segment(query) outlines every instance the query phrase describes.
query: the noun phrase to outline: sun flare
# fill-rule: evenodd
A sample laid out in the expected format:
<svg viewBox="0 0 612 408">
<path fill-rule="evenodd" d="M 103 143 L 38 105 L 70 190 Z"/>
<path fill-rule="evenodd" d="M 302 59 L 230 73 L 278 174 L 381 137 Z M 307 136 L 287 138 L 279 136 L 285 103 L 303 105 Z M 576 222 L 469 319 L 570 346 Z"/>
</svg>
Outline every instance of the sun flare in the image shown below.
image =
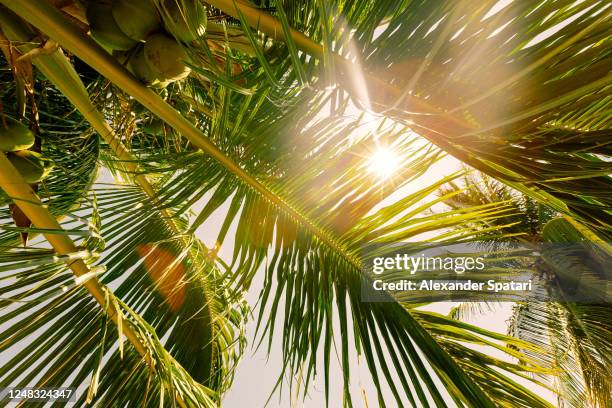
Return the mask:
<svg viewBox="0 0 612 408">
<path fill-rule="evenodd" d="M 381 179 L 385 179 L 393 175 L 399 167 L 400 161 L 396 153 L 387 148 L 380 148 L 372 155 L 368 162 L 367 170 L 376 175 Z"/>
</svg>

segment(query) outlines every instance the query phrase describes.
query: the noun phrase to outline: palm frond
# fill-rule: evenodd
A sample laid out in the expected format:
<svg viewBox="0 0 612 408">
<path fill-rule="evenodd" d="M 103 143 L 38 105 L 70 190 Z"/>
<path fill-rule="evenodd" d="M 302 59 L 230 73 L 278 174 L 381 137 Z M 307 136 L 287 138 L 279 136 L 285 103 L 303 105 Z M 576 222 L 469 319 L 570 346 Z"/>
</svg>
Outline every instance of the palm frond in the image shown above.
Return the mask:
<svg viewBox="0 0 612 408">
<path fill-rule="evenodd" d="M 191 296 L 201 301 L 199 306 L 193 305 L 189 306 L 190 310 L 181 310 L 186 317 L 190 314 L 202 316 L 197 324 L 192 323 L 196 318 L 186 319 L 182 326 L 186 333 L 201 337 L 201 342 L 186 342 L 183 336 L 172 335 L 169 340 L 176 355 L 188 368 L 195 378 L 215 387 L 221 391 L 225 390 L 231 382 L 233 361 L 236 355 L 231 353 L 231 347 L 227 346 L 236 340 L 227 336 L 232 334 L 225 325 L 226 317 L 221 316 L 218 322 L 213 321 L 212 314 L 219 315 L 221 311 L 210 312 L 210 304 L 205 300 L 211 289 L 206 287 L 206 280 L 200 275 L 198 284 L 189 291 Z M 156 193 L 147 179 L 137 173 L 136 163 L 91 103 L 83 86 L 73 69 L 61 52 L 55 51 L 51 56 L 43 55 L 37 58 L 36 64 L 46 76 L 53 80 L 70 100 L 75 103 L 107 142 L 114 155 L 121 159 L 121 171 L 134 178 L 146 194 L 155 199 Z M 173 276 L 178 269 L 182 272 L 182 263 L 210 263 L 209 259 L 200 253 L 203 248 L 189 254 L 192 244 L 180 244 L 180 240 L 174 240 L 172 250 L 160 248 L 154 242 L 144 242 L 139 244 L 134 254 L 146 259 L 165 255 L 167 265 L 161 265 L 161 261 L 150 263 L 150 268 L 159 275 L 152 277 L 162 281 L 181 277 Z M 17 16 L 9 16 L 6 11 L 2 16 L 4 29 L 10 29 L 10 34 L 23 40 L 32 36 L 31 32 L 27 35 L 27 29 Z M 147 227 L 155 226 L 168 235 L 164 240 L 169 240 L 172 234 L 178 234 L 179 230 L 174 221 L 165 210 L 150 209 L 159 212 L 161 223 L 148 221 Z M 67 139 L 63 134 L 64 146 L 56 140 L 44 139 L 47 145 L 64 154 L 71 149 L 67 148 L 77 140 Z M 63 167 L 59 167 L 61 180 L 74 182 L 78 181 L 78 177 L 70 177 Z M 73 161 L 87 165 L 87 161 L 83 160 L 83 156 L 71 156 Z M 56 206 L 62 202 L 52 195 L 47 198 Z M 173 296 L 164 300 L 172 306 L 178 307 Z M 241 324 L 237 316 L 232 316 L 233 324 Z M 186 259 L 173 259 L 173 254 L 180 254 Z M 131 262 L 137 263 L 139 258 L 132 256 Z M 92 172 L 79 172 L 83 176 L 88 176 Z M 124 260 L 123 267 L 130 269 L 132 265 L 126 265 Z M 163 288 L 148 288 L 164 292 Z M 26 47 L 32 48 L 34 44 L 26 43 Z M 213 340 L 218 336 L 221 341 Z M 69 74 L 67 80 L 63 74 Z M 90 137 L 97 142 L 97 138 Z M 172 276 L 165 277 L 166 273 Z M 227 349 L 227 352 L 218 352 Z"/>
<path fill-rule="evenodd" d="M 24 337 L 40 333 L 41 343 L 34 341 L 17 353 L 18 357 L 3 365 L 3 381 L 29 384 L 44 372 L 45 383 L 58 385 L 67 380 L 70 373 L 78 368 L 79 374 L 71 379 L 73 386 L 78 387 L 93 373 L 100 376 L 99 384 L 107 391 L 88 398 L 104 403 L 107 398 L 131 398 L 135 395 L 143 395 L 148 382 L 171 381 L 177 375 L 190 386 L 194 386 L 194 378 L 209 386 L 209 406 L 231 383 L 233 370 L 245 342 L 240 339 L 245 313 L 245 306 L 232 300 L 224 290 L 223 277 L 207 258 L 208 252 L 196 243 L 183 252 L 184 244 L 158 217 L 155 209 L 137 189 L 97 184 L 88 203 L 79 209 L 78 218 L 72 217 L 64 222 L 72 227 L 69 232 L 85 238 L 80 245 L 99 271 L 102 283 L 114 290 L 105 294 L 130 310 L 129 318 L 144 322 L 147 336 L 159 336 L 164 341 L 154 346 L 165 361 L 157 364 L 177 368 L 175 373 L 152 372 L 134 355 L 130 356 L 135 372 L 124 372 L 116 337 L 102 340 L 102 347 L 98 344 L 104 325 L 100 325 L 103 313 L 63 267 L 60 259 L 47 268 L 40 261 L 29 267 L 27 262 L 21 267 L 13 261 L 27 258 L 30 251 L 34 254 L 41 252 L 40 243 L 24 250 L 5 253 L 9 270 L 20 271 L 5 278 L 15 282 L 3 286 L 3 291 L 11 295 L 6 304 L 22 304 L 17 310 L 6 309 L 1 316 L 8 328 L 2 347 L 12 351 Z M 89 363 L 81 367 L 80 360 L 68 358 L 75 353 L 95 359 L 99 346 L 105 356 L 103 367 L 97 368 Z M 97 225 L 92 234 L 77 234 L 84 228 L 74 222 L 83 218 L 108 221 L 103 225 Z M 128 389 L 141 390 L 124 396 L 116 389 Z M 158 406 L 159 396 L 148 401 L 151 406 Z M 209 284 L 218 288 L 215 293 L 208 292 Z M 66 313 L 73 319 L 68 322 L 60 317 Z M 42 253 L 49 259 L 53 255 L 47 250 Z M 131 209 L 126 214 L 124 204 L 129 204 Z M 173 398 L 167 389 L 166 398 Z M 42 310 L 36 305 L 47 305 Z M 75 365 L 67 370 L 66 364 Z"/>
<path fill-rule="evenodd" d="M 358 7 L 349 1 L 338 5 L 340 28 L 322 41 L 326 44 L 321 46 L 316 42 L 328 23 L 314 3 L 307 3 L 295 17 L 297 22 L 306 13 L 313 40 L 294 30 L 290 36 L 284 35 L 281 22 L 262 11 L 242 3 L 221 0 L 212 3 L 235 17 L 243 16 L 255 28 L 281 39 L 330 64 L 322 55 L 325 47 L 331 49 L 336 61 L 345 66 L 345 78 L 338 81 L 358 103 L 373 108 L 410 125 L 412 129 L 464 162 L 563 212 L 589 223 L 605 236 L 609 228 L 609 196 L 602 191 L 610 191 L 609 162 L 588 151 L 600 148 L 601 142 L 586 137 L 584 132 L 606 130 L 611 123 L 600 115 L 610 108 L 609 76 L 605 60 L 608 54 L 610 6 L 600 2 L 531 2 L 511 3 L 500 10 L 495 9 L 496 1 L 472 3 L 464 2 L 422 3 L 406 2 L 378 2 L 374 8 L 367 1 Z M 529 144 L 535 133 L 557 138 L 544 145 L 532 145 L 527 150 L 522 143 Z M 364 55 L 359 66 L 348 63 L 343 54 Z M 566 142 L 578 139 L 584 140 L 579 147 Z M 381 75 L 389 80 L 381 84 L 376 77 Z M 346 33 L 347 27 L 354 28 L 354 37 Z M 550 46 L 534 46 L 546 40 Z M 360 72 L 362 80 L 350 71 Z M 591 180 L 587 187 L 582 179 Z"/>
<path fill-rule="evenodd" d="M 501 230 L 509 224 L 495 221 L 513 213 L 506 203 L 493 203 L 436 214 L 422 214 L 445 199 L 426 199 L 451 178 L 429 181 L 423 189 L 410 186 L 443 155 L 443 151 L 555 209 L 608 235 L 610 166 L 604 155 L 607 147 L 589 134 L 608 129 L 600 114 L 609 108 L 609 73 L 604 69 L 610 7 L 600 2 L 515 2 L 492 14 L 493 2 L 401 2 L 341 1 L 325 6 L 311 0 L 300 5 L 273 3 L 277 19 L 241 2 L 210 2 L 236 18 L 233 28 L 248 41 L 248 49 L 233 49 L 227 34 L 223 53 L 203 41 L 185 45 L 195 74 L 187 81 L 157 94 L 134 79 L 119 63 L 42 1 L 4 1 L 7 5 L 112 81 L 118 87 L 111 91 L 132 106 L 133 98 L 172 127 L 172 138 L 189 141 L 156 148 L 156 143 L 168 141 L 166 129 L 160 138 L 148 136 L 137 119 L 154 119 L 147 113 L 130 123 L 118 109 L 111 109 L 121 122 L 137 125 L 126 140 L 144 164 L 141 169 L 164 185 L 160 204 L 182 216 L 199 200 L 207 201 L 190 228 L 193 232 L 226 202 L 229 206 L 217 240 L 222 244 L 232 226 L 237 226 L 232 264 L 234 289 L 248 288 L 255 272 L 267 261 L 262 302 L 269 307 L 268 333 L 276 318 L 283 318 L 286 368 L 294 373 L 306 364 L 306 379 L 311 378 L 317 368 L 317 349 L 328 363 L 334 340 L 340 336 L 346 392 L 349 375 L 349 339 L 365 357 L 376 385 L 386 381 L 399 404 L 405 396 L 414 405 L 445 404 L 435 385 L 440 380 L 456 403 L 480 406 L 548 406 L 546 402 L 502 374 L 481 367 L 495 365 L 522 376 L 530 364 L 511 365 L 468 350 L 451 335 L 474 340 L 473 330 L 455 321 L 417 313 L 391 299 L 382 303 L 362 302 L 360 288 L 369 281 L 362 273 L 358 254 L 363 244 L 397 242 L 437 233 L 431 241 L 452 241 L 480 237 L 472 225 L 490 221 L 489 230 Z M 388 181 L 377 181 L 365 170 L 364 159 L 381 146 L 391 146 L 402 160 L 402 171 Z M 393 119 L 377 129 L 378 138 L 358 132 L 361 121 L 346 120 L 357 105 Z M 548 29 L 569 20 L 571 14 L 578 17 L 549 37 L 550 47 L 531 45 Z M 176 108 L 187 102 L 194 110 L 186 119 Z M 386 350 L 398 350 L 392 367 L 385 361 Z M 392 205 L 383 202 L 401 187 L 401 196 Z M 527 77 L 537 78 L 532 91 L 524 86 Z M 493 380 L 506 393 L 485 385 L 487 378 Z M 332 324 L 336 313 L 341 323 L 339 330 Z M 109 265 L 122 265 L 122 258 L 113 258 Z M 479 364 L 465 363 L 465 352 Z M 237 63 L 242 72 L 235 76 L 232 65 Z M 347 317 L 352 316 L 353 328 L 347 327 Z M 333 114 L 321 119 L 324 108 Z"/>
</svg>

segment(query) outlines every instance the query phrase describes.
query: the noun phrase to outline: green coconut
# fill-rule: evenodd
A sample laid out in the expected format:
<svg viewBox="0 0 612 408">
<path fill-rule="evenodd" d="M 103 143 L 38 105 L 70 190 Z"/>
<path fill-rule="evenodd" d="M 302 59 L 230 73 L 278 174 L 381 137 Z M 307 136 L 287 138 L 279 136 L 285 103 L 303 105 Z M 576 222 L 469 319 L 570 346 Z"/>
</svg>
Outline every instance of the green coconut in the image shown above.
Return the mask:
<svg viewBox="0 0 612 408">
<path fill-rule="evenodd" d="M 149 68 L 160 82 L 169 81 L 174 81 L 183 79 L 189 75 L 192 70 L 183 63 L 188 60 L 188 56 L 174 38 L 167 35 L 159 33 L 148 37 L 144 47 L 144 58 Z"/>
<path fill-rule="evenodd" d="M 121 64 L 124 65 L 126 64 L 132 52 L 130 51 L 124 51 L 116 50 L 112 52 L 113 57 Z"/>
<path fill-rule="evenodd" d="M 177 40 L 185 42 L 191 42 L 201 37 L 205 34 L 207 23 L 207 16 L 206 9 L 198 0 L 164 0 L 162 17 L 165 29 L 174 36 Z"/>
<path fill-rule="evenodd" d="M 158 79 L 157 73 L 152 70 L 146 61 L 144 55 L 144 49 L 142 48 L 138 50 L 129 58 L 127 66 L 128 70 L 134 74 L 139 80 L 153 88 L 158 89 L 164 89 L 170 82 L 170 81 Z"/>
<path fill-rule="evenodd" d="M 34 143 L 34 135 L 27 126 L 12 118 L 0 114 L 0 151 L 10 152 L 22 150 L 30 148 Z"/>
<path fill-rule="evenodd" d="M 161 24 L 159 13 L 153 3 L 149 0 L 113 0 L 112 5 L 112 15 L 118 26 L 127 36 L 136 41 L 144 41 L 147 36 L 154 31 L 160 28 Z"/>
<path fill-rule="evenodd" d="M 138 43 L 130 38 L 121 30 L 113 18 L 110 4 L 90 3 L 87 9 L 86 14 L 90 29 L 90 33 L 93 39 L 101 45 L 111 50 L 128 50 Z"/>
<path fill-rule="evenodd" d="M 23 150 L 21 151 L 8 154 L 7 157 L 11 162 L 13 166 L 17 169 L 26 182 L 30 184 L 38 183 L 47 177 L 51 171 L 53 167 L 52 163 L 47 159 L 46 159 L 39 153 L 28 150 Z"/>
<path fill-rule="evenodd" d="M 151 70 L 145 59 L 144 53 L 144 49 L 140 47 L 129 59 L 128 64 L 128 68 L 138 79 L 147 84 L 151 84 L 157 80 L 155 73 Z"/>
</svg>

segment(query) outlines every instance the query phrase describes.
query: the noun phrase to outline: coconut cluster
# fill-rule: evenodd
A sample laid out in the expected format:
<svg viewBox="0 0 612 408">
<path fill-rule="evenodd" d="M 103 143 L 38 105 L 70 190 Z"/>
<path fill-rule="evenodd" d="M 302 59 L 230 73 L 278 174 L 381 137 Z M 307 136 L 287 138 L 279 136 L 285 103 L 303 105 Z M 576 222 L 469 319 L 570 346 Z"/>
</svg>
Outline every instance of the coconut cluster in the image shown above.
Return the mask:
<svg viewBox="0 0 612 408">
<path fill-rule="evenodd" d="M 29 150 L 34 144 L 35 140 L 34 135 L 29 128 L 18 121 L 5 115 L 0 115 L 0 151 L 5 152 L 7 157 L 11 163 L 19 172 L 27 183 L 32 184 L 38 183 L 47 177 L 50 173 L 53 167 L 51 161 L 45 158 L 39 153 Z"/>
<path fill-rule="evenodd" d="M 207 21 L 205 8 L 199 0 L 93 0 L 87 5 L 86 14 L 90 28 L 90 36 L 109 51 L 138 78 L 148 85 L 162 88 L 173 82 L 186 78 L 192 70 L 185 64 L 189 59 L 181 43 L 189 43 L 204 35 Z"/>
</svg>

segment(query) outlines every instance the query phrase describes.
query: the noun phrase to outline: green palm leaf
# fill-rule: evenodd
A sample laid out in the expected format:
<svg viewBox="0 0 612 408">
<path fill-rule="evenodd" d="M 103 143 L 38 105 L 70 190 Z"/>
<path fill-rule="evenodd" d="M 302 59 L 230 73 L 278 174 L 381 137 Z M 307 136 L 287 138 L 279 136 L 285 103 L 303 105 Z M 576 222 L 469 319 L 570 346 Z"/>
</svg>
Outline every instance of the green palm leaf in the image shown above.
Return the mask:
<svg viewBox="0 0 612 408">
<path fill-rule="evenodd" d="M 317 371 L 317 350 L 323 350 L 327 379 L 333 341 L 340 337 L 346 391 L 349 377 L 349 339 L 365 357 L 378 389 L 384 377 L 399 404 L 405 396 L 412 405 L 445 405 L 435 383 L 440 380 L 457 403 L 479 406 L 545 406 L 549 405 L 506 376 L 482 367 L 494 364 L 523 375 L 529 365 L 509 365 L 483 354 L 470 353 L 456 338 L 476 340 L 470 330 L 459 323 L 416 312 L 390 299 L 385 303 L 366 303 L 361 300 L 361 285 L 369 283 L 361 271 L 359 252 L 363 244 L 415 240 L 423 234 L 438 234 L 432 241 L 451 242 L 482 237 L 472 228 L 473 224 L 500 231 L 509 224 L 494 222 L 513 212 L 505 203 L 495 203 L 434 214 L 426 213 L 443 200 L 426 198 L 453 177 L 428 182 L 424 188 L 406 192 L 391 205 L 383 201 L 395 191 L 419 179 L 446 152 L 607 235 L 609 163 L 596 155 L 607 148 L 588 134 L 607 128 L 599 118 L 608 106 L 608 77 L 603 68 L 609 8 L 587 0 L 579 5 L 515 3 L 485 19 L 493 3 L 451 2 L 337 2 L 336 9 L 312 2 L 277 10 L 278 20 L 242 3 L 210 2 L 236 17 L 255 57 L 239 49 L 225 53 L 225 72 L 215 65 L 213 51 L 202 42 L 186 46 L 196 75 L 158 95 L 135 80 L 123 67 L 42 1 L 8 1 L 4 3 L 122 88 L 110 91 L 122 100 L 133 98 L 173 127 L 175 140 L 187 139 L 190 144 L 158 147 L 159 140 L 138 130 L 126 137 L 148 174 L 159 179 L 163 195 L 156 204 L 180 218 L 196 201 L 207 200 L 190 229 L 192 233 L 226 202 L 229 206 L 217 241 L 222 245 L 232 225 L 237 226 L 233 258 L 233 289 L 247 289 L 254 275 L 267 259 L 262 301 L 271 308 L 267 323 L 263 308 L 260 320 L 271 335 L 276 317 L 284 320 L 283 344 L 287 369 L 295 373 L 306 363 L 308 379 Z M 118 272 L 136 265 L 135 244 L 173 241 L 173 235 L 160 237 L 144 226 L 145 215 L 131 230 L 137 237 L 127 242 L 119 230 L 107 229 L 117 254 L 109 255 L 109 265 Z M 378 148 L 377 144 L 392 146 L 401 158 L 403 170 L 387 182 L 377 182 L 364 168 L 362 158 Z M 345 118 L 356 105 L 371 108 L 396 120 L 377 130 L 380 140 L 356 130 L 362 122 Z M 580 14 L 573 24 L 553 35 L 553 48 L 526 46 L 540 32 L 589 7 L 598 12 Z M 154 291 L 145 285 L 139 294 L 119 288 L 120 299 L 142 306 L 135 311 L 153 319 L 143 305 Z M 543 84 L 535 95 L 527 95 L 521 81 L 529 74 Z M 195 111 L 185 119 L 174 107 L 190 105 Z M 388 350 L 398 350 L 392 367 L 384 361 Z M 348 61 L 346 50 L 362 60 L 360 67 Z M 355 29 L 333 30 L 335 14 L 342 16 L 339 26 Z M 236 78 L 230 68 L 235 63 L 246 69 Z M 119 109 L 110 109 L 119 122 L 127 123 Z M 269 38 L 247 28 L 256 23 Z M 321 119 L 322 108 L 334 112 L 329 119 Z M 125 228 L 128 218 L 110 223 Z M 160 209 L 145 206 L 147 216 Z M 466 354 L 478 363 L 465 363 Z M 330 91 L 328 85 L 336 83 L 341 87 Z M 332 324 L 337 313 L 341 326 Z M 164 332 L 163 320 L 155 329 Z M 346 326 L 349 315 L 355 327 Z M 153 120 L 147 112 L 140 119 Z M 315 79 L 305 83 L 305 74 Z M 558 98 L 552 90 L 563 90 Z M 361 82 L 354 80 L 363 71 Z"/>
</svg>

